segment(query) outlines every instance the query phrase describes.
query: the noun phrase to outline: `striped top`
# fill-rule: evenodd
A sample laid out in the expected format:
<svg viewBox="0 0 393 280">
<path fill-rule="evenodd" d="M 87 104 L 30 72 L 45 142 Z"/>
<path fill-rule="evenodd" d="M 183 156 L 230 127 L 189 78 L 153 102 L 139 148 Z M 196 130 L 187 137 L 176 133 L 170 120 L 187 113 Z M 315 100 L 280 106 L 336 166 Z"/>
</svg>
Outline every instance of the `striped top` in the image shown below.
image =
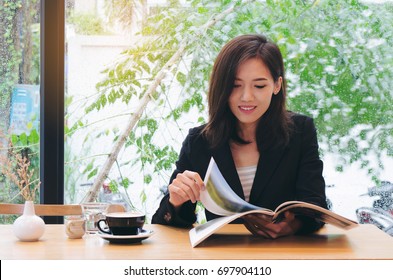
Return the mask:
<svg viewBox="0 0 393 280">
<path fill-rule="evenodd" d="M 241 184 L 242 184 L 243 191 L 245 196 L 245 199 L 248 203 L 250 196 L 250 194 L 255 175 L 257 167 L 257 165 L 252 166 L 238 167 L 237 170 Z"/>
</svg>

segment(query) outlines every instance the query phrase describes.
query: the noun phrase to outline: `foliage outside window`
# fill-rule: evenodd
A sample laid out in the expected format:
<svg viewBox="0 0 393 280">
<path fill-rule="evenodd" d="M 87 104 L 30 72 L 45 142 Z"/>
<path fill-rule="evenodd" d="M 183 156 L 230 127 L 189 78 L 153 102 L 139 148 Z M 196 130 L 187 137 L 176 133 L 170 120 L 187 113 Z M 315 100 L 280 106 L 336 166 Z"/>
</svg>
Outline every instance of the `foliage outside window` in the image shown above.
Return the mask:
<svg viewBox="0 0 393 280">
<path fill-rule="evenodd" d="M 84 35 L 96 35 L 101 34 L 99 35 L 105 34 L 105 30 L 103 21 L 98 17 L 93 14 L 87 13 L 81 13 L 77 14 L 73 14 L 70 18 L 70 23 L 74 25 L 76 33 Z"/>
<path fill-rule="evenodd" d="M 12 122 L 12 109 L 16 104 L 12 97 L 17 88 L 26 88 L 38 86 L 39 82 L 39 49 L 40 45 L 39 38 L 39 0 L 30 1 L 14 0 L 0 0 L 0 202 L 22 203 L 27 199 L 39 200 L 39 146 L 38 115 L 30 115 L 23 127 L 15 128 Z M 10 222 L 14 217 L 0 217 L 0 222 Z"/>
<path fill-rule="evenodd" d="M 341 0 L 300 1 L 295 0 L 237 1 L 168 1 L 166 5 L 155 5 L 154 1 L 118 1 L 104 1 L 104 15 L 86 16 L 87 22 L 74 18 L 72 22 L 75 32 L 82 34 L 106 35 L 116 33 L 116 29 L 126 30 L 132 41 L 129 48 L 119 55 L 102 73 L 94 95 L 81 101 L 74 92 L 68 92 L 66 100 L 66 117 L 65 182 L 68 202 L 78 203 L 77 196 L 81 182 L 95 182 L 84 199 L 94 199 L 106 183 L 115 192 L 125 188 L 136 206 L 151 214 L 164 186 L 168 183 L 181 143 L 190 127 L 204 123 L 206 119 L 206 100 L 207 84 L 213 62 L 222 45 L 237 35 L 247 33 L 263 33 L 279 44 L 283 53 L 287 71 L 289 99 L 288 108 L 314 117 L 318 130 L 322 156 L 337 155 L 336 168 L 338 172 L 358 164 L 377 185 L 383 180 L 380 176 L 385 164 L 384 159 L 393 157 L 392 134 L 392 95 L 389 91 L 392 85 L 393 41 L 393 6 L 388 3 L 379 5 L 359 1 Z M 95 123 L 104 124 L 114 119 L 120 120 L 113 127 L 89 130 Z M 72 148 L 75 137 L 82 138 L 82 153 L 74 154 Z M 74 107 L 84 111 L 81 117 L 76 117 Z M 105 22 L 105 29 L 95 25 L 90 22 Z M 8 77 L 10 87 L 15 83 Z M 78 29 L 78 24 L 88 30 Z M 109 20 L 117 18 L 115 23 Z"/>
<path fill-rule="evenodd" d="M 97 131 L 88 135 L 93 141 L 105 141 L 105 136 L 113 139 L 112 147 L 106 147 L 105 152 L 113 154 L 110 150 L 118 144 L 118 154 L 112 159 L 95 158 L 84 164 L 84 171 L 95 184 L 90 188 L 92 200 L 99 191 L 104 181 L 109 179 L 115 185 L 121 185 L 124 178 L 128 178 L 126 185 L 130 193 L 137 184 L 145 184 L 144 190 L 152 188 L 158 189 L 166 184 L 174 165 L 180 145 L 189 128 L 205 122 L 207 83 L 213 61 L 221 46 L 234 36 L 245 33 L 263 33 L 279 44 L 284 55 L 288 79 L 289 109 L 314 117 L 318 130 L 322 156 L 329 154 L 339 155 L 336 165 L 336 170 L 341 171 L 353 164 L 359 164 L 378 185 L 382 179 L 379 175 L 384 166 L 383 157 L 393 157 L 392 142 L 392 96 L 388 89 L 392 86 L 392 8 L 390 4 L 378 5 L 368 4 L 357 1 L 290 1 L 268 1 L 199 1 L 171 2 L 168 6 L 150 7 L 151 14 L 144 19 L 142 29 L 135 36 L 135 44 L 121 54 L 119 59 L 103 71 L 106 76 L 97 86 L 97 94 L 84 105 L 86 116 L 100 112 L 104 113 L 122 104 L 129 108 L 129 118 L 111 131 Z M 68 136 L 85 128 L 89 123 L 81 117 L 69 127 Z M 148 197 L 142 192 L 143 201 L 157 197 Z M 123 179 L 117 180 L 119 169 Z M 92 145 L 88 140 L 86 146 Z"/>
</svg>

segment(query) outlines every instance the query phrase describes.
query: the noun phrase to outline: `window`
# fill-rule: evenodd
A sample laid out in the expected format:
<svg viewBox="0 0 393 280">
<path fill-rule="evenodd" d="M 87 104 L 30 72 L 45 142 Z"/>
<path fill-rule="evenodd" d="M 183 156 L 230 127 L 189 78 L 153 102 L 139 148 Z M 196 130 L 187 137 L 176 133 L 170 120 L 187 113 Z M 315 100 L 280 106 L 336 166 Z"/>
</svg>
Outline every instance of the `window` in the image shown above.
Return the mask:
<svg viewBox="0 0 393 280">
<path fill-rule="evenodd" d="M 35 189 L 37 181 L 41 183 L 35 197 L 35 201 L 42 203 L 63 203 L 63 167 L 64 107 L 63 103 L 64 87 L 64 30 L 64 1 L 60 0 L 44 1 L 2 1 L 0 6 L 1 34 L 0 42 L 1 68 L 1 128 L 3 132 L 1 139 L 1 155 L 3 160 L 14 162 L 8 174 L 4 169 L 7 165 L 2 164 L 1 176 L 2 180 L 0 185 L 1 201 L 18 203 L 25 199 L 15 193 L 16 185 L 12 183 L 9 174 L 15 174 L 17 165 L 14 161 L 18 158 L 10 153 L 15 149 L 30 164 L 29 169 L 33 171 L 31 188 Z M 48 223 L 62 221 L 56 217 L 50 217 L 44 220 Z M 14 143 L 14 149 L 10 149 L 10 143 Z M 37 98 L 37 89 L 39 89 L 39 98 Z"/>
<path fill-rule="evenodd" d="M 25 1 L 22 6 L 22 1 L 13 1 L 3 0 L 0 6 L 0 54 L 1 58 L 0 73 L 0 180 L 0 202 L 22 203 L 25 199 L 39 201 L 40 147 L 39 137 L 40 129 L 40 28 L 40 1 Z M 30 182 L 30 192 L 20 192 L 25 185 L 17 172 L 25 169 L 25 165 L 29 165 L 27 174 L 31 175 Z"/>
<path fill-rule="evenodd" d="M 121 1 L 83 1 L 83 5 L 76 1 L 69 1 L 66 23 L 67 36 L 66 111 L 67 120 L 65 153 L 66 157 L 65 185 L 67 202 L 79 202 L 90 189 L 100 196 L 117 193 L 116 199 L 128 202 L 152 215 L 162 194 L 160 188 L 166 186 L 181 144 L 189 128 L 203 123 L 206 119 L 206 93 L 211 65 L 219 49 L 226 41 L 240 33 L 264 33 L 278 43 L 284 53 L 288 77 L 289 108 L 314 117 L 319 133 L 322 157 L 325 163 L 325 178 L 328 186 L 327 191 L 333 210 L 350 218 L 356 219 L 356 209 L 362 206 L 372 206 L 372 198 L 362 195 L 371 187 L 393 179 L 387 171 L 392 162 L 392 152 L 387 143 L 391 137 L 391 109 L 383 103 L 391 104 L 391 96 L 386 90 L 390 87 L 392 34 L 390 22 L 391 5 L 368 2 L 323 1 L 315 5 L 310 3 L 296 4 L 292 1 L 282 1 L 280 5 L 262 2 L 241 4 L 234 9 L 231 3 L 213 3 L 206 1 L 136 1 L 128 5 Z M 154 90 L 148 90 L 156 82 L 162 68 L 171 58 L 175 61 Z M 108 157 L 124 135 L 124 142 L 118 146 L 116 160 L 108 164 Z M 91 186 L 105 166 L 107 175 L 98 186 Z M 144 106 L 145 94 L 152 94 Z M 180 49 L 184 41 L 188 49 Z M 330 26 L 337 26 L 331 35 Z M 125 136 L 127 124 L 131 126 Z"/>
<path fill-rule="evenodd" d="M 333 210 L 350 218 L 356 219 L 356 209 L 365 206 L 373 207 L 374 198 L 366 194 L 369 187 L 386 185 L 393 180 L 390 170 L 393 163 L 392 138 L 392 96 L 389 89 L 393 80 L 391 66 L 393 62 L 392 3 L 387 1 L 305 1 L 300 4 L 289 0 L 274 4 L 262 1 L 239 3 L 235 8 L 231 2 L 146 0 L 138 1 L 72 0 L 41 1 L 29 1 L 29 6 L 37 11 L 15 39 L 0 38 L 1 72 L 1 117 L 2 130 L 8 132 L 11 123 L 16 127 L 26 124 L 30 132 L 40 124 L 40 141 L 35 137 L 29 140 L 40 144 L 41 203 L 77 203 L 86 198 L 90 190 L 97 198 L 121 202 L 132 208 L 137 207 L 151 217 L 168 182 L 182 142 L 189 128 L 204 123 L 206 119 L 206 92 L 211 66 L 221 46 L 232 37 L 242 33 L 264 33 L 278 43 L 284 54 L 288 83 L 288 108 L 314 117 L 319 136 L 321 155 L 325 163 L 324 175 L 328 186 L 327 191 Z M 33 113 L 27 121 L 22 115 L 30 111 L 26 102 L 19 101 L 12 107 L 12 98 L 19 90 L 33 92 L 40 83 L 41 118 Z M 1 6 L 1 34 L 15 36 L 7 20 L 13 20 L 6 14 L 28 8 L 12 1 L 2 1 L 8 4 Z M 33 58 L 22 52 L 27 31 L 31 32 Z M 40 61 L 37 48 L 41 37 L 42 49 L 41 78 L 38 70 Z M 4 199 L 4 175 L 0 184 L 0 191 Z M 114 160 L 108 160 L 108 154 L 115 154 Z M 40 17 L 46 25 L 39 28 Z M 44 5 L 45 9 L 40 13 L 39 5 Z M 335 26 L 333 34 L 330 26 Z"/>
</svg>

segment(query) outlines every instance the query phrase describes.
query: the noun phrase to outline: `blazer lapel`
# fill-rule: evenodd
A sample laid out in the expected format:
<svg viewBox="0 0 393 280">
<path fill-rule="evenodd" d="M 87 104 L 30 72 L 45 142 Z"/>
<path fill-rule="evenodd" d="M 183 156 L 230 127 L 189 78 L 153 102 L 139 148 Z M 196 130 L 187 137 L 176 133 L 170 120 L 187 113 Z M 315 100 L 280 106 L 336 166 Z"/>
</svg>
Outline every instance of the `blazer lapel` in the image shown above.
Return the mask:
<svg viewBox="0 0 393 280">
<path fill-rule="evenodd" d="M 255 176 L 253 184 L 250 195 L 250 203 L 254 205 L 256 201 L 259 201 L 259 198 L 268 184 L 271 178 L 278 166 L 287 148 L 277 148 L 263 151 L 260 156 Z"/>
<path fill-rule="evenodd" d="M 216 150 L 212 153 L 215 161 L 223 176 L 229 185 L 238 196 L 244 199 L 244 195 L 241 183 L 238 175 L 232 155 L 229 145 L 226 144 Z"/>
</svg>

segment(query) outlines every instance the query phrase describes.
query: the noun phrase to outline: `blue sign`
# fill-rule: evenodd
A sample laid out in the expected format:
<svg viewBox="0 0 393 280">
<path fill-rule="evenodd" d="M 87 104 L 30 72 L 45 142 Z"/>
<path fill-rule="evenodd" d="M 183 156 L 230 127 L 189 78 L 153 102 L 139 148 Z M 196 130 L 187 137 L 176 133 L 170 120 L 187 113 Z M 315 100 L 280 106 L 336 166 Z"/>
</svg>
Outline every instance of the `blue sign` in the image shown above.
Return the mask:
<svg viewBox="0 0 393 280">
<path fill-rule="evenodd" d="M 40 90 L 39 85 L 27 85 L 21 84 L 15 86 L 12 93 L 11 103 L 10 118 L 10 133 L 18 135 L 25 133 L 29 135 L 31 130 L 35 128 L 38 132 L 39 125 L 40 115 L 40 110 L 39 106 L 40 102 Z"/>
</svg>

